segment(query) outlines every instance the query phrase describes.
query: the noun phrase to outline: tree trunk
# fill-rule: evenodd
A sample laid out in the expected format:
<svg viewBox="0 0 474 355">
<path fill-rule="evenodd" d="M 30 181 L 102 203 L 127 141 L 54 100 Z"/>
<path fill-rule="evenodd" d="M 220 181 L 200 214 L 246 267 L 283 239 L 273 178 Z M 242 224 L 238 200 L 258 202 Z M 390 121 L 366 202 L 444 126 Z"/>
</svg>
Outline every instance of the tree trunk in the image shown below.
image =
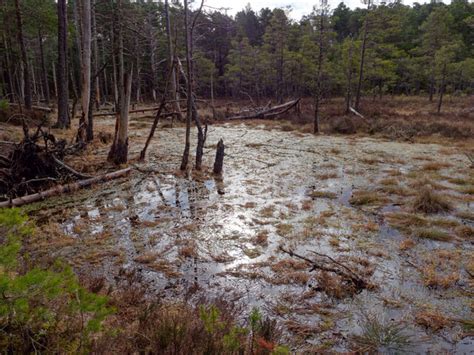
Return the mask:
<svg viewBox="0 0 474 355">
<path fill-rule="evenodd" d="M 66 0 L 58 0 L 57 6 L 58 10 L 58 56 L 57 87 L 58 116 L 56 124 L 58 128 L 69 128 L 70 126 L 69 111 L 68 113 L 69 107 L 68 77 L 67 54 L 67 9 Z"/>
<path fill-rule="evenodd" d="M 168 43 L 168 59 L 172 65 L 171 64 L 172 72 L 171 76 L 170 89 L 171 99 L 174 101 L 173 106 L 173 110 L 178 113 L 176 118 L 180 121 L 184 120 L 183 119 L 179 102 L 179 94 L 177 89 L 176 70 L 174 55 L 173 40 L 172 40 L 170 20 L 169 9 L 169 5 L 168 0 L 165 0 L 165 7 L 166 27 L 166 31 Z"/>
<path fill-rule="evenodd" d="M 359 77 L 356 94 L 355 110 L 359 111 L 360 105 L 361 91 L 363 79 L 363 73 L 365 61 L 365 55 L 367 39 L 368 31 L 368 18 L 372 0 L 368 0 L 367 7 L 367 12 L 364 23 L 364 28 L 362 44 L 360 60 Z"/>
<path fill-rule="evenodd" d="M 108 155 L 108 160 L 118 164 L 126 163 L 128 159 L 128 119 L 133 71 L 133 65 L 129 74 L 125 74 L 124 59 L 123 37 L 122 18 L 123 20 L 122 7 L 122 1 L 118 0 L 118 12 L 119 16 L 118 23 L 119 28 L 118 32 L 119 80 L 119 109 L 116 114 L 117 116 L 116 120 L 114 141 Z"/>
<path fill-rule="evenodd" d="M 5 53 L 4 51 L 5 71 L 6 79 L 8 86 L 8 97 L 9 101 L 13 103 L 14 101 L 15 92 L 14 88 L 13 77 L 11 69 L 11 64 L 9 48 L 7 42 L 5 38 L 5 34 L 2 34 L 2 36 L 4 47 Z"/>
<path fill-rule="evenodd" d="M 225 148 L 224 143 L 222 139 L 220 139 L 217 145 L 217 147 L 214 165 L 213 169 L 213 173 L 217 175 L 221 175 L 222 173 L 223 168 L 224 152 Z"/>
<path fill-rule="evenodd" d="M 440 114 L 441 110 L 442 103 L 446 82 L 445 84 L 446 78 L 446 63 L 444 63 L 443 66 L 442 75 L 442 79 L 441 84 L 439 90 L 439 98 L 437 108 L 437 113 Z"/>
<path fill-rule="evenodd" d="M 31 109 L 32 105 L 31 85 L 30 78 L 27 55 L 23 34 L 23 23 L 20 4 L 20 0 L 15 0 L 16 16 L 17 20 L 18 32 L 18 40 L 20 45 L 21 55 L 23 66 L 24 91 L 24 104 L 27 109 Z"/>
<path fill-rule="evenodd" d="M 189 159 L 190 143 L 190 134 L 192 114 L 193 101 L 192 94 L 192 79 L 190 75 L 191 73 L 190 37 L 188 19 L 188 4 L 187 0 L 184 0 L 185 24 L 185 30 L 186 52 L 187 69 L 188 73 L 187 84 L 187 111 L 186 126 L 185 147 L 182 158 L 181 167 L 179 168 L 183 171 L 187 169 Z"/>
<path fill-rule="evenodd" d="M 92 0 L 91 9 L 91 23 L 92 41 L 93 57 L 92 66 L 94 70 L 95 79 L 93 84 L 91 85 L 95 87 L 94 93 L 91 97 L 91 106 L 93 101 L 94 102 L 97 110 L 101 109 L 100 108 L 100 100 L 100 94 L 101 96 L 99 75 L 97 75 L 99 68 L 99 55 L 97 34 L 96 13 L 96 0 Z M 92 127 L 92 115 L 90 115 L 89 119 L 91 127 Z M 88 133 L 88 141 L 89 139 L 89 131 Z M 91 133 L 92 132 L 92 128 L 90 128 Z"/>
<path fill-rule="evenodd" d="M 44 93 L 46 104 L 49 105 L 50 99 L 50 93 L 48 79 L 48 73 L 46 67 L 44 55 L 43 42 L 42 34 L 40 28 L 38 31 L 38 37 L 40 52 L 41 64 L 42 68 L 43 80 Z"/>
<path fill-rule="evenodd" d="M 86 141 L 87 123 L 86 119 L 89 111 L 91 84 L 91 11 L 90 0 L 82 0 L 82 11 L 81 15 L 82 21 L 82 29 L 81 44 L 82 48 L 81 67 L 81 101 L 82 111 L 78 131 L 78 141 L 82 143 Z"/>
<path fill-rule="evenodd" d="M 322 92 L 322 70 L 324 45 L 323 40 L 324 42 L 324 21 L 325 11 L 322 7 L 320 17 L 319 50 L 317 72 L 317 79 L 315 100 L 314 121 L 313 133 L 316 134 L 320 132 L 319 117 L 319 108 Z"/>
<path fill-rule="evenodd" d="M 348 60 L 347 79 L 347 84 L 345 103 L 345 114 L 347 114 L 350 112 L 350 108 L 352 96 L 352 63 L 353 47 L 353 43 L 351 38 L 348 56 Z"/>
</svg>

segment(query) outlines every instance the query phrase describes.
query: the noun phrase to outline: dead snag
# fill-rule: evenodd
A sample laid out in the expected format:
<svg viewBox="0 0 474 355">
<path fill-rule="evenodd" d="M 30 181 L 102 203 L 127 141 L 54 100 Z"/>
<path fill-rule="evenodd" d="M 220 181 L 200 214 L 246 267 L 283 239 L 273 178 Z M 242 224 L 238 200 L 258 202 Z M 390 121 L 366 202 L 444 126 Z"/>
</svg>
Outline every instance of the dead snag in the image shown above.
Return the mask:
<svg viewBox="0 0 474 355">
<path fill-rule="evenodd" d="M 356 292 L 360 292 L 364 289 L 367 289 L 369 286 L 368 282 L 361 277 L 348 267 L 340 262 L 327 255 L 319 253 L 313 251 L 314 254 L 321 258 L 321 260 L 313 260 L 307 257 L 297 254 L 293 250 L 288 250 L 281 246 L 279 249 L 283 252 L 293 257 L 295 257 L 305 261 L 312 265 L 310 271 L 319 270 L 326 272 L 333 273 L 339 276 L 346 282 L 351 284 L 354 288 Z"/>
<path fill-rule="evenodd" d="M 225 146 L 224 145 L 223 139 L 220 139 L 217 145 L 216 155 L 213 170 L 214 174 L 218 175 L 222 174 L 223 167 L 224 153 Z"/>
</svg>

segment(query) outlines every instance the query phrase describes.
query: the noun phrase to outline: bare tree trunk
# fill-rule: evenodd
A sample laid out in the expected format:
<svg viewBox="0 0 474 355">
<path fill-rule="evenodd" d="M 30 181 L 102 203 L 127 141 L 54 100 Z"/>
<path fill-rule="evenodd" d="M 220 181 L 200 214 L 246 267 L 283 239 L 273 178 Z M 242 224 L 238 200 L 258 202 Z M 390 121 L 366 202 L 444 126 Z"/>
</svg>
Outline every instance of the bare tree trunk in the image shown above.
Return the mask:
<svg viewBox="0 0 474 355">
<path fill-rule="evenodd" d="M 347 76 L 346 78 L 347 82 L 346 86 L 347 84 L 345 103 L 345 112 L 347 115 L 350 111 L 350 108 L 352 96 L 352 66 L 353 46 L 353 42 L 351 38 L 348 56 L 348 61 Z"/>
<path fill-rule="evenodd" d="M 324 7 L 321 7 L 320 19 L 319 44 L 318 64 L 317 69 L 317 79 L 316 88 L 315 103 L 314 118 L 314 122 L 313 133 L 316 134 L 320 132 L 319 115 L 319 108 L 321 99 L 322 91 L 322 67 L 324 55 L 323 56 L 324 46 L 324 23 L 325 11 Z"/>
<path fill-rule="evenodd" d="M 44 55 L 43 43 L 43 39 L 41 31 L 39 28 L 38 33 L 38 37 L 40 52 L 41 63 L 43 78 L 44 93 L 46 104 L 49 105 L 50 99 L 50 93 L 48 79 L 48 73 L 46 67 Z"/>
<path fill-rule="evenodd" d="M 69 107 L 68 76 L 67 53 L 67 9 L 66 0 L 58 0 L 57 6 L 58 10 L 58 69 L 57 78 L 58 76 L 57 87 L 58 117 L 56 125 L 60 128 L 70 128 Z"/>
<path fill-rule="evenodd" d="M 361 52 L 360 61 L 359 78 L 357 87 L 356 96 L 355 108 L 358 112 L 359 111 L 360 105 L 361 91 L 363 79 L 363 73 L 365 61 L 365 55 L 367 39 L 368 31 L 368 18 L 372 0 L 368 0 L 367 5 L 367 9 L 368 9 L 364 23 L 364 30 L 363 35 Z"/>
<path fill-rule="evenodd" d="M 53 82 L 54 94 L 57 99 L 58 93 L 57 81 L 56 72 L 56 68 L 53 60 L 52 62 L 52 66 Z"/>
<path fill-rule="evenodd" d="M 118 32 L 119 70 L 119 109 L 117 113 L 114 141 L 108 155 L 108 160 L 118 164 L 126 163 L 128 159 L 128 117 L 130 102 L 133 71 L 133 65 L 129 74 L 125 74 L 124 57 L 122 18 L 123 20 L 122 7 L 122 1 L 118 0 L 118 12 L 119 16 L 118 23 L 119 28 Z"/>
<path fill-rule="evenodd" d="M 82 47 L 81 70 L 81 100 L 82 112 L 79 124 L 78 133 L 77 137 L 79 142 L 85 142 L 87 138 L 86 137 L 87 125 L 86 118 L 89 112 L 91 84 L 91 11 L 90 0 L 82 0 L 82 30 L 81 43 Z"/>
<path fill-rule="evenodd" d="M 441 84 L 439 90 L 439 98 L 437 108 L 437 113 L 440 114 L 441 110 L 442 103 L 446 82 L 445 84 L 446 78 L 446 68 L 447 66 L 445 62 L 443 65 L 442 75 L 442 79 Z"/>
<path fill-rule="evenodd" d="M 179 102 L 179 94 L 177 88 L 176 71 L 176 67 L 174 64 L 175 61 L 173 53 L 174 53 L 170 22 L 169 7 L 168 0 L 165 0 L 165 9 L 166 25 L 166 29 L 168 44 L 168 59 L 172 64 L 171 68 L 172 68 L 170 87 L 171 98 L 174 102 L 173 103 L 173 109 L 176 113 L 177 111 L 176 118 L 182 122 L 183 119 Z"/>
<path fill-rule="evenodd" d="M 99 68 L 99 55 L 97 34 L 96 11 L 96 0 L 92 0 L 91 9 L 91 27 L 92 37 L 93 59 L 93 65 L 95 76 L 95 78 L 93 86 L 95 86 L 95 90 L 90 90 L 94 92 L 93 99 L 95 102 L 96 109 L 99 110 L 100 108 L 101 96 L 99 75 L 97 75 Z M 92 115 L 89 116 L 90 126 L 92 127 Z M 91 133 L 92 132 L 92 128 L 90 128 Z M 89 137 L 89 131 L 88 133 L 88 139 Z"/>
<path fill-rule="evenodd" d="M 223 166 L 223 162 L 225 153 L 224 152 L 225 148 L 224 144 L 223 139 L 220 139 L 217 145 L 215 160 L 213 169 L 213 173 L 217 175 L 221 175 L 222 174 Z"/>
<path fill-rule="evenodd" d="M 30 78 L 27 55 L 23 34 L 23 23 L 20 4 L 20 0 L 15 0 L 16 16 L 17 20 L 18 32 L 18 40 L 20 45 L 21 55 L 23 66 L 24 91 L 24 101 L 26 109 L 31 109 L 32 105 L 31 85 Z"/>
<path fill-rule="evenodd" d="M 191 125 L 193 100 L 192 95 L 192 80 L 190 75 L 191 71 L 191 62 L 190 49 L 191 49 L 189 28 L 188 19 L 188 1 L 184 0 L 184 10 L 185 14 L 184 18 L 185 24 L 185 30 L 186 52 L 187 69 L 188 73 L 187 88 L 187 108 L 186 127 L 185 144 L 185 148 L 183 153 L 181 165 L 180 169 L 183 171 L 187 169 L 189 159 L 190 143 L 190 133 Z"/>
<path fill-rule="evenodd" d="M 13 80 L 13 76 L 11 68 L 10 52 L 8 44 L 6 40 L 5 35 L 6 34 L 2 33 L 2 37 L 5 53 L 4 51 L 5 68 L 7 79 L 8 86 L 9 90 L 8 95 L 9 93 L 9 99 L 13 104 L 14 100 L 15 92 Z"/>
</svg>

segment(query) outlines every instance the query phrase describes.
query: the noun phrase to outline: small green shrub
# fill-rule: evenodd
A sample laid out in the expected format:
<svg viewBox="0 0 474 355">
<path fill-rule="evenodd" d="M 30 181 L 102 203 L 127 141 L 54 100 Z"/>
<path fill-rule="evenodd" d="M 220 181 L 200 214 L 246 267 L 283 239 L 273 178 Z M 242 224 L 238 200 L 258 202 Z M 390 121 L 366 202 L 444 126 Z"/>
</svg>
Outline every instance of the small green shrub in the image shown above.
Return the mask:
<svg viewBox="0 0 474 355">
<path fill-rule="evenodd" d="M 71 269 L 57 262 L 50 271 L 35 267 L 25 267 L 20 254 L 22 241 L 30 236 L 33 230 L 26 218 L 17 209 L 0 209 L 0 267 L 0 335 L 0 347 L 14 353 L 25 353 L 41 351 L 48 352 L 55 352 L 65 350 L 69 352 L 87 351 L 92 335 L 100 331 L 102 322 L 113 310 L 107 306 L 107 299 L 87 291 L 79 285 L 77 278 Z"/>
<path fill-rule="evenodd" d="M 9 103 L 8 101 L 4 99 L 0 99 L 0 110 L 3 111 L 7 111 L 9 108 Z"/>
</svg>

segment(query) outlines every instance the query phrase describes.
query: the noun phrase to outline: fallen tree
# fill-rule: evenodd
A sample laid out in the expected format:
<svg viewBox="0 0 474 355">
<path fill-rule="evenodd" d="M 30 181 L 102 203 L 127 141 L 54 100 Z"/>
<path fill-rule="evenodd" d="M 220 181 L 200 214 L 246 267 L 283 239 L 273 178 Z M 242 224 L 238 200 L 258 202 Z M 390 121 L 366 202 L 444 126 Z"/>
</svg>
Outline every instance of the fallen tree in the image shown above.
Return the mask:
<svg viewBox="0 0 474 355">
<path fill-rule="evenodd" d="M 259 107 L 250 109 L 242 112 L 235 116 L 227 117 L 226 120 L 252 119 L 267 119 L 274 118 L 289 111 L 290 109 L 294 108 L 298 109 L 298 105 L 301 99 L 299 98 L 276 106 L 270 107 L 267 105 L 263 107 Z"/>
<path fill-rule="evenodd" d="M 58 140 L 48 131 L 43 129 L 41 124 L 37 126 L 33 134 L 31 134 L 25 120 L 23 120 L 23 129 L 24 137 L 20 143 L 8 144 L 0 155 L 0 195 L 5 199 L 12 199 L 20 196 L 37 192 L 50 187 L 54 184 L 68 182 L 73 180 L 90 178 L 92 177 L 77 171 L 61 160 L 68 154 L 74 153 L 79 147 L 75 145 L 67 145 L 66 140 Z"/>
<path fill-rule="evenodd" d="M 44 191 L 20 197 L 7 201 L 0 202 L 0 207 L 16 207 L 35 202 L 46 199 L 46 198 L 64 193 L 66 193 L 80 189 L 97 183 L 114 179 L 120 177 L 124 176 L 130 172 L 132 168 L 127 168 L 120 170 L 116 171 L 95 177 L 63 185 L 59 185 Z"/>
</svg>

